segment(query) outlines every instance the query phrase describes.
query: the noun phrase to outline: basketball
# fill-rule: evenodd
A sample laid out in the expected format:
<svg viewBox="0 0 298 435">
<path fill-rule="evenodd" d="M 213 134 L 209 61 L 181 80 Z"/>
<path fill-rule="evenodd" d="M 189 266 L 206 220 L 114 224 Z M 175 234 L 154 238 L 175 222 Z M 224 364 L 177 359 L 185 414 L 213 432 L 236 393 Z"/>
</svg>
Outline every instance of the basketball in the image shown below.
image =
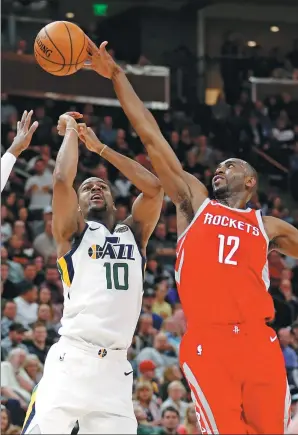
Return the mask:
<svg viewBox="0 0 298 435">
<path fill-rule="evenodd" d="M 70 22 L 64 21 L 55 21 L 43 27 L 36 37 L 34 45 L 34 51 L 37 62 L 44 70 L 51 74 L 58 76 L 64 76 L 72 74 L 78 71 L 83 66 L 87 56 L 87 49 L 88 41 L 86 36 L 80 27 Z"/>
</svg>

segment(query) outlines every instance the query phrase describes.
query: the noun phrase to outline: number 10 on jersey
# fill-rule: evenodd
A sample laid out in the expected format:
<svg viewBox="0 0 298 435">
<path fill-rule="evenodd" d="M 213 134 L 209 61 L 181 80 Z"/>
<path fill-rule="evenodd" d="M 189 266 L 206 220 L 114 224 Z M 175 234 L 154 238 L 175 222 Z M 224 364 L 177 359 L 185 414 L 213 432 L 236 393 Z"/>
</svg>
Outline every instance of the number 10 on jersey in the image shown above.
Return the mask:
<svg viewBox="0 0 298 435">
<path fill-rule="evenodd" d="M 233 259 L 234 254 L 235 254 L 238 249 L 240 244 L 240 240 L 239 237 L 235 236 L 229 236 L 227 237 L 221 234 L 218 235 L 219 240 L 219 244 L 218 259 L 219 263 L 230 265 L 237 265 L 237 261 Z M 230 247 L 229 253 L 225 256 L 224 255 L 225 248 L 226 246 Z"/>
<path fill-rule="evenodd" d="M 128 290 L 128 270 L 129 268 L 127 263 L 113 263 L 105 262 L 104 265 L 106 272 L 107 289 L 110 290 Z"/>
</svg>

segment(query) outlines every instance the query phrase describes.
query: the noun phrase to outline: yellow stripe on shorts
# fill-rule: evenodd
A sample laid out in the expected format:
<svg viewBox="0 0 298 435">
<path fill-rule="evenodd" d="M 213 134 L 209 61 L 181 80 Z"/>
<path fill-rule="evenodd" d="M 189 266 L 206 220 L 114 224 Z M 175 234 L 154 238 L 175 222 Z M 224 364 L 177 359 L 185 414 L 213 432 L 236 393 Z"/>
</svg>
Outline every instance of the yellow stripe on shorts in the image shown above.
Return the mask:
<svg viewBox="0 0 298 435">
<path fill-rule="evenodd" d="M 34 417 L 35 413 L 35 403 L 36 401 L 37 385 L 33 391 L 29 405 L 27 411 L 23 426 L 22 431 L 21 433 L 24 434 L 25 433 Z"/>
</svg>

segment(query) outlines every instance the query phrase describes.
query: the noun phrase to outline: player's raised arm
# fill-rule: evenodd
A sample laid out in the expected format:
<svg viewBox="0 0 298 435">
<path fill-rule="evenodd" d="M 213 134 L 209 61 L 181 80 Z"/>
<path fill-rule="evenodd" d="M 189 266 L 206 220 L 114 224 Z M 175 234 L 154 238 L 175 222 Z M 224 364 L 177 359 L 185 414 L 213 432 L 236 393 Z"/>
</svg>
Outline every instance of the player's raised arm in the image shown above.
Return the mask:
<svg viewBox="0 0 298 435">
<path fill-rule="evenodd" d="M 14 139 L 12 145 L 8 149 L 1 159 L 1 192 L 2 192 L 7 182 L 13 167 L 18 157 L 30 144 L 33 134 L 38 126 L 38 122 L 36 121 L 30 126 L 33 111 L 31 110 L 30 112 L 24 111 L 21 120 L 17 124 L 17 133 Z"/>
<path fill-rule="evenodd" d="M 65 136 L 57 156 L 53 178 L 53 232 L 57 245 L 58 257 L 64 255 L 70 248 L 70 241 L 73 235 L 82 231 L 85 225 L 83 219 L 78 211 L 78 204 L 77 195 L 73 187 L 73 184 L 77 173 L 78 159 L 78 128 L 74 117 L 65 114 L 59 117 L 58 128 L 58 133 Z M 76 117 L 80 117 L 78 113 Z"/>
<path fill-rule="evenodd" d="M 134 230 L 140 241 L 144 249 L 159 219 L 162 205 L 163 195 L 163 191 L 159 179 L 153 174 L 137 162 L 132 159 L 122 155 L 101 142 L 97 137 L 92 129 L 83 124 L 79 124 L 79 137 L 89 150 L 98 154 L 114 166 L 142 192 L 133 205 L 132 214 L 127 220 L 127 224 L 134 227 Z"/>
<path fill-rule="evenodd" d="M 166 193 L 176 205 L 182 205 L 186 208 L 197 208 L 207 196 L 207 191 L 204 185 L 197 180 L 196 181 L 195 197 L 193 194 L 193 189 L 188 182 L 188 178 L 185 174 L 181 165 L 174 152 L 163 136 L 154 118 L 136 94 L 121 68 L 116 64 L 112 58 L 107 52 L 105 47 L 107 43 L 103 42 L 98 50 L 90 43 L 90 49 L 92 53 L 92 68 L 101 75 L 112 80 L 115 91 L 120 103 L 130 122 L 142 141 L 147 150 L 153 166 L 159 178 Z"/>
<path fill-rule="evenodd" d="M 273 217 L 269 216 L 263 218 L 265 229 L 270 241 L 270 245 L 271 249 L 274 249 L 285 255 L 290 256 L 294 258 L 298 258 L 298 231 L 295 227 L 284 221 L 280 219 Z"/>
</svg>

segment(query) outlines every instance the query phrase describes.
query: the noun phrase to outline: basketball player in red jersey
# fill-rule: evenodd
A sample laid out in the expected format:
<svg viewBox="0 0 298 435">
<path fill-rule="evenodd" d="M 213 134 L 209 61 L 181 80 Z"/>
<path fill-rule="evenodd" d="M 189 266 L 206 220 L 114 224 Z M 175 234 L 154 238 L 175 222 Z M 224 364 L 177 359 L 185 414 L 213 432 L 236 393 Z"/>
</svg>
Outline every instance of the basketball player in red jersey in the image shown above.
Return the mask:
<svg viewBox="0 0 298 435">
<path fill-rule="evenodd" d="M 284 254 L 298 258 L 298 231 L 286 222 L 272 217 L 262 217 L 260 212 L 245 207 L 257 187 L 257 173 L 247 162 L 232 158 L 220 163 L 213 179 L 214 200 L 209 199 L 205 186 L 191 175 L 185 172 L 170 146 L 162 135 L 157 123 L 135 93 L 124 73 L 107 52 L 104 42 L 98 49 L 90 44 L 91 66 L 96 72 L 112 80 L 115 92 L 129 120 L 148 151 L 151 161 L 165 191 L 177 207 L 178 245 L 177 250 L 176 279 L 183 308 L 187 319 L 188 329 L 181 345 L 180 360 L 182 368 L 191 388 L 202 432 L 210 434 L 283 434 L 289 423 L 290 400 L 283 358 L 275 332 L 265 324 L 274 318 L 274 309 L 271 297 L 267 292 L 269 284 L 267 254 L 270 249 L 275 249 Z"/>
</svg>

